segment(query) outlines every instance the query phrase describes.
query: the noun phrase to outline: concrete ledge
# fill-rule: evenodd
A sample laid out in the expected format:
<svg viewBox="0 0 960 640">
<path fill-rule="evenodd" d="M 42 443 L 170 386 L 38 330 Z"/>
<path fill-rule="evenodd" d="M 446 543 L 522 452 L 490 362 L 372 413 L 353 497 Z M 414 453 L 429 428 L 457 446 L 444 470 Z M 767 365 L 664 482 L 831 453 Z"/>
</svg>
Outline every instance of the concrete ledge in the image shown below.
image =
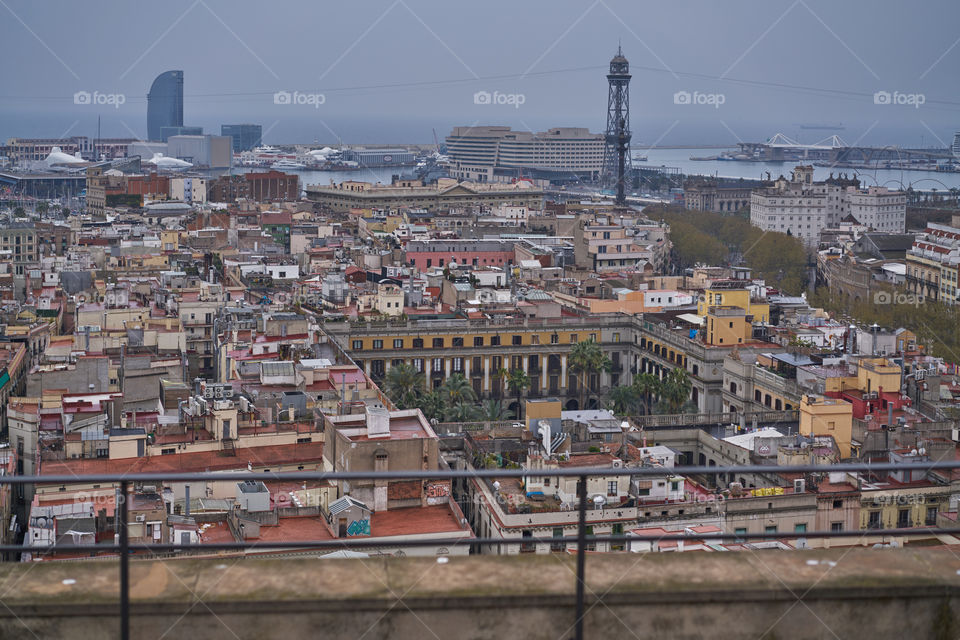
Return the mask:
<svg viewBox="0 0 960 640">
<path fill-rule="evenodd" d="M 193 559 L 131 562 L 131 632 L 133 637 L 264 638 L 277 636 L 367 638 L 565 638 L 571 636 L 575 615 L 575 556 L 564 555 L 450 557 L 442 564 L 427 558 L 348 560 L 308 558 Z M 960 611 L 960 557 L 943 547 L 924 549 L 839 549 L 798 552 L 777 551 L 706 553 L 590 554 L 587 563 L 586 638 L 699 638 L 955 638 L 960 631 L 955 611 Z M 116 637 L 118 628 L 118 567 L 116 561 L 0 564 L 0 637 L 55 637 L 76 639 Z"/>
</svg>

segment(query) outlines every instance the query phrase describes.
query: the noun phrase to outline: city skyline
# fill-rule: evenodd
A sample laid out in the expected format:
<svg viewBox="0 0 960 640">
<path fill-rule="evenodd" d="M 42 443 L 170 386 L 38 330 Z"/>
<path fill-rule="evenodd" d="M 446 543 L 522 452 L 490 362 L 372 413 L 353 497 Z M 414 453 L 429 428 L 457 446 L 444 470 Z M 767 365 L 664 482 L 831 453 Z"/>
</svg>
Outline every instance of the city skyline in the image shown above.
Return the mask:
<svg viewBox="0 0 960 640">
<path fill-rule="evenodd" d="M 960 98 L 952 80 L 960 52 L 949 25 L 958 8 L 948 3 L 927 3 L 904 14 L 891 3 L 847 3 L 841 6 L 796 0 L 757 7 L 741 4 L 720 8 L 703 3 L 682 7 L 642 7 L 620 2 L 565 3 L 558 6 L 493 4 L 464 30 L 459 12 L 434 2 L 379 2 L 361 14 L 347 7 L 294 4 L 289 9 L 302 18 L 281 26 L 251 20 L 251 4 L 183 3 L 137 9 L 119 6 L 103 13 L 93 32 L 103 37 L 76 42 L 69 29 L 81 19 L 78 8 L 64 5 L 56 21 L 23 1 L 5 5 L 4 37 L 12 49 L 28 55 L 31 66 L 9 68 L 0 107 L 0 138 L 19 136 L 95 135 L 98 116 L 104 136 L 146 138 L 146 94 L 153 77 L 171 68 L 184 70 L 184 122 L 215 132 L 225 121 L 263 122 L 265 142 L 431 142 L 433 132 L 472 122 L 533 130 L 569 125 L 602 132 L 605 85 L 602 73 L 618 38 L 633 68 L 634 146 L 661 144 L 732 144 L 740 140 L 759 141 L 779 131 L 796 136 L 802 124 L 844 124 L 846 138 L 872 144 L 948 146 L 959 121 Z M 85 91 L 124 99 L 84 105 L 74 104 L 73 94 Z M 323 100 L 275 103 L 278 92 L 323 95 Z M 524 98 L 479 105 L 472 98 L 482 92 Z M 890 45 L 918 28 L 927 34 L 907 48 Z M 337 23 L 337 30 L 317 36 L 316 24 Z M 146 27 L 128 32 L 118 27 L 135 20 Z M 875 94 L 891 94 L 891 104 L 877 103 Z M 676 94 L 693 96 L 690 104 L 676 103 Z M 922 104 L 904 97 L 898 105 L 895 97 L 922 95 Z"/>
</svg>

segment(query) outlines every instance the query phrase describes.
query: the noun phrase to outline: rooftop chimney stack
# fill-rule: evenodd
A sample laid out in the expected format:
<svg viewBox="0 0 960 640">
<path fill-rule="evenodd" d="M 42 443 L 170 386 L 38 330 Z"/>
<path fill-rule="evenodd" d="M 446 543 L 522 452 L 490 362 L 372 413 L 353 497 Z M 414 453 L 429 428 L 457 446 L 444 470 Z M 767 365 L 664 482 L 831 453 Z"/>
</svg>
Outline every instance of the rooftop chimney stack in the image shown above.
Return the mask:
<svg viewBox="0 0 960 640">
<path fill-rule="evenodd" d="M 390 417 L 389 413 L 386 409 L 379 407 L 366 407 L 366 425 L 368 439 L 390 437 Z"/>
</svg>

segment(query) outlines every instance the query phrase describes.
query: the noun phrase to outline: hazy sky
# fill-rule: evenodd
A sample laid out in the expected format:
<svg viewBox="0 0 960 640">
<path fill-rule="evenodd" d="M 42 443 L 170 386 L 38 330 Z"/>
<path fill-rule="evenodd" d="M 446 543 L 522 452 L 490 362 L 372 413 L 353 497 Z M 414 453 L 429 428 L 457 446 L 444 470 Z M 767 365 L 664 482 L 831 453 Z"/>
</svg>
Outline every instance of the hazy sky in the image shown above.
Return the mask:
<svg viewBox="0 0 960 640">
<path fill-rule="evenodd" d="M 140 2 L 1 0 L 0 37 L 6 55 L 0 91 L 0 137 L 95 134 L 97 114 L 102 117 L 104 136 L 146 136 L 145 96 L 155 75 L 168 69 L 185 71 L 185 122 L 218 134 L 221 122 L 261 122 L 267 141 L 428 142 L 434 126 L 442 139 L 453 125 L 504 124 L 523 129 L 574 125 L 601 131 L 605 123 L 606 89 L 605 69 L 620 40 L 632 69 L 631 110 L 635 149 L 647 144 L 733 143 L 738 140 L 761 140 L 778 131 L 810 143 L 833 132 L 800 130 L 800 123 L 844 123 L 847 143 L 947 145 L 960 125 L 960 4 L 957 0 L 891 1 L 784 0 L 752 1 L 523 0 L 472 2 L 421 0 L 356 0 L 349 2 L 203 0 Z M 125 96 L 121 106 L 75 104 L 75 91 Z M 301 104 L 274 104 L 276 91 L 323 94 L 323 102 L 300 94 Z M 476 91 L 499 92 L 503 104 L 474 104 Z M 877 91 L 889 92 L 891 104 L 874 104 Z M 676 104 L 676 92 L 688 92 L 694 104 Z"/>
</svg>

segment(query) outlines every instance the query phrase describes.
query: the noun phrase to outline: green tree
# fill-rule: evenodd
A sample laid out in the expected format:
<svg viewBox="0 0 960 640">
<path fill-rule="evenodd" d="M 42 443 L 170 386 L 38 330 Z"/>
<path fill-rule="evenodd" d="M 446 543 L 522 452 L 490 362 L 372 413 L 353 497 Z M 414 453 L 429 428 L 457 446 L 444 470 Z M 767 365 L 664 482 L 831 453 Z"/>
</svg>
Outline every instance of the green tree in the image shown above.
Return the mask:
<svg viewBox="0 0 960 640">
<path fill-rule="evenodd" d="M 24 208 L 21 206 L 19 206 L 14 208 L 13 214 L 15 218 L 20 218 L 25 217 L 26 213 Z"/>
<path fill-rule="evenodd" d="M 408 409 L 417 407 L 419 398 L 424 392 L 424 376 L 412 364 L 401 363 L 391 367 L 384 378 L 384 391 L 400 409 Z"/>
<path fill-rule="evenodd" d="M 419 400 L 419 407 L 427 419 L 431 421 L 435 420 L 439 421 L 443 419 L 448 406 L 446 398 L 444 394 L 438 390 L 432 390 L 423 394 Z"/>
<path fill-rule="evenodd" d="M 629 415 L 634 413 L 640 401 L 640 397 L 635 388 L 631 386 L 617 386 L 610 391 L 607 397 L 607 402 L 610 409 L 617 415 Z"/>
<path fill-rule="evenodd" d="M 42 200 L 37 203 L 35 209 L 42 219 L 49 211 L 49 204 L 46 200 Z"/>
<path fill-rule="evenodd" d="M 462 423 L 465 422 L 474 422 L 480 420 L 482 417 L 481 409 L 476 405 L 465 401 L 459 401 L 454 404 L 448 405 L 444 413 L 445 421 Z"/>
<path fill-rule="evenodd" d="M 744 264 L 752 269 L 756 277 L 765 279 L 768 284 L 787 292 L 796 294 L 805 289 L 809 259 L 809 252 L 800 239 L 784 233 L 765 231 L 751 225 L 748 218 L 740 212 L 730 215 L 699 211 L 689 211 L 673 206 L 650 206 L 644 212 L 653 219 L 660 218 L 670 226 L 670 238 L 672 245 L 672 258 L 676 267 L 685 268 L 700 263 L 716 265 Z"/>
<path fill-rule="evenodd" d="M 681 368 L 674 368 L 667 376 L 663 382 L 662 396 L 670 414 L 680 413 L 684 405 L 691 396 L 692 388 L 692 383 L 686 370 Z"/>
<path fill-rule="evenodd" d="M 509 388 L 513 392 L 517 402 L 516 419 L 522 419 L 522 411 L 521 398 L 524 390 L 530 386 L 530 380 L 527 374 L 522 369 L 517 368 L 510 371 L 507 377 L 507 384 Z"/>
<path fill-rule="evenodd" d="M 652 414 L 653 398 L 661 394 L 662 388 L 661 380 L 655 375 L 651 373 L 642 373 L 635 377 L 633 383 L 633 387 L 643 400 L 644 407 L 646 415 Z"/>
<path fill-rule="evenodd" d="M 580 401 L 579 405 L 581 409 L 585 408 L 587 393 L 587 381 L 591 375 L 612 370 L 612 362 L 596 341 L 591 339 L 587 341 L 579 342 L 571 349 L 568 359 L 572 371 L 578 375 L 580 391 Z"/>
<path fill-rule="evenodd" d="M 481 417 L 484 421 L 493 422 L 498 422 L 508 419 L 508 412 L 500 401 L 492 398 L 481 401 L 480 408 Z"/>
<path fill-rule="evenodd" d="M 460 403 L 472 403 L 476 401 L 476 395 L 472 386 L 462 373 L 455 373 L 444 381 L 440 388 L 440 392 L 444 395 L 447 405 L 450 406 Z"/>
</svg>

